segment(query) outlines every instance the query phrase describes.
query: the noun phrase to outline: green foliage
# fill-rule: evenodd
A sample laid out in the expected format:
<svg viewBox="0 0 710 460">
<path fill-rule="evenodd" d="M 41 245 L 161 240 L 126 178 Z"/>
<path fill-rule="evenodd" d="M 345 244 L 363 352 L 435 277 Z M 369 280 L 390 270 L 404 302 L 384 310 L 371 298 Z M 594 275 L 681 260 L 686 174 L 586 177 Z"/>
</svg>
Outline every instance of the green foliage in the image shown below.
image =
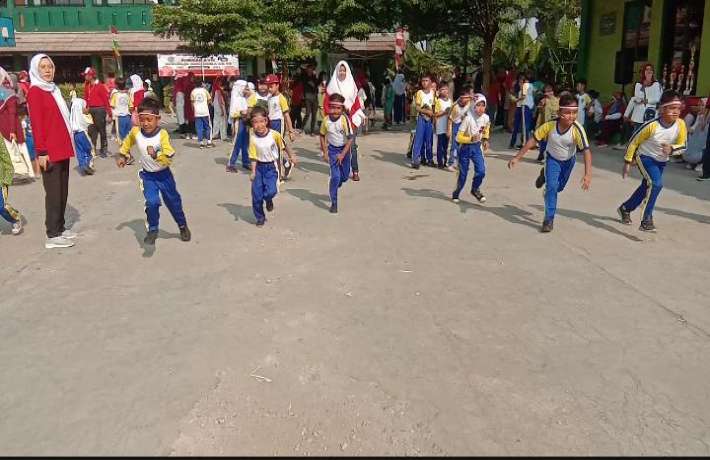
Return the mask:
<svg viewBox="0 0 710 460">
<path fill-rule="evenodd" d="M 536 68 L 542 46 L 540 42 L 532 38 L 530 34 L 526 31 L 527 26 L 518 24 L 510 24 L 503 27 L 497 38 L 494 50 L 494 65 L 509 68 L 513 67 L 523 70 L 532 69 Z"/>
<path fill-rule="evenodd" d="M 72 88 L 70 83 L 62 83 L 57 85 L 59 88 L 64 99 L 69 103 L 71 102 L 70 93 Z M 82 98 L 84 97 L 84 84 L 77 84 L 75 90 L 77 94 L 77 97 Z"/>
<path fill-rule="evenodd" d="M 430 73 L 438 77 L 450 76 L 454 67 L 432 53 L 418 49 L 414 44 L 409 43 L 405 55 L 405 70 L 408 77 L 418 77 L 425 74 Z"/>
</svg>

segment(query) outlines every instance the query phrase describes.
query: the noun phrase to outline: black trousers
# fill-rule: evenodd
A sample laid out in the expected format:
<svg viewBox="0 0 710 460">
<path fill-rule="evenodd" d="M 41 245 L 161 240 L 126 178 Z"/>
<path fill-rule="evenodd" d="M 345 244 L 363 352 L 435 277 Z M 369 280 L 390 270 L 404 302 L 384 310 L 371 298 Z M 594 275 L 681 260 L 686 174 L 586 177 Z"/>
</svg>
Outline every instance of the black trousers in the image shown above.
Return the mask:
<svg viewBox="0 0 710 460">
<path fill-rule="evenodd" d="M 100 153 L 106 154 L 108 148 L 106 118 L 107 114 L 105 108 L 101 107 L 91 107 L 89 111 L 93 119 L 93 124 L 89 126 L 89 134 L 92 142 L 95 148 L 98 146 L 97 141 L 99 134 L 101 138 Z"/>
<path fill-rule="evenodd" d="M 310 123 L 310 134 L 316 134 L 315 129 L 317 114 L 319 109 L 317 95 L 312 96 L 309 94 L 304 98 L 305 104 L 305 116 L 303 120 L 303 130 L 306 131 L 306 127 L 309 121 Z"/>
<path fill-rule="evenodd" d="M 47 237 L 51 238 L 59 236 L 65 231 L 65 212 L 67 203 L 70 159 L 54 163 L 48 163 L 47 169 L 42 172 L 42 176 L 45 193 L 45 207 L 46 217 L 45 224 Z"/>
</svg>

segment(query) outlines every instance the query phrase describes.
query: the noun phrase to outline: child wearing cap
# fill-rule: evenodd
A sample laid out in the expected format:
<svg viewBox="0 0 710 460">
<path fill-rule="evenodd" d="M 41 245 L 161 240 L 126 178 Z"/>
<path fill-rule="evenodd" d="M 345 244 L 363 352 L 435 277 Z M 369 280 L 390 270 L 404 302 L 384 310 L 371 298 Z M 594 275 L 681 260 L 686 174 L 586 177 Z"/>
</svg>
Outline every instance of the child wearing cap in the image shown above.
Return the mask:
<svg viewBox="0 0 710 460">
<path fill-rule="evenodd" d="M 161 196 L 172 216 L 178 225 L 182 241 L 190 241 L 191 235 L 183 209 L 181 197 L 177 189 L 175 180 L 170 167 L 175 151 L 170 142 L 169 135 L 165 129 L 159 128 L 160 114 L 159 102 L 152 98 L 145 98 L 138 107 L 139 126 L 132 129 L 120 148 L 120 154 L 117 160 L 117 165 L 122 169 L 132 157 L 131 151 L 137 155 L 138 162 L 143 167 L 139 174 L 141 185 L 145 199 L 145 208 L 148 224 L 144 244 L 153 245 L 157 239 L 159 226 L 159 208 L 161 204 Z"/>
<path fill-rule="evenodd" d="M 323 159 L 330 163 L 330 171 L 329 192 L 331 200 L 330 213 L 338 213 L 338 190 L 349 178 L 351 166 L 351 158 L 350 151 L 353 141 L 353 137 L 347 117 L 343 114 L 345 99 L 342 95 L 336 93 L 329 95 L 329 115 L 321 122 L 320 142 Z"/>
<path fill-rule="evenodd" d="M 455 203 L 459 203 L 459 197 L 467 179 L 470 161 L 474 166 L 474 174 L 471 193 L 480 203 L 486 202 L 486 198 L 480 190 L 482 184 L 485 177 L 485 163 L 483 151 L 488 149 L 488 145 L 490 134 L 490 120 L 486 112 L 487 101 L 483 94 L 475 94 L 473 98 L 473 106 L 462 122 L 457 134 L 456 139 L 459 146 L 459 170 L 455 189 L 452 195 L 452 199 Z"/>
<path fill-rule="evenodd" d="M 660 117 L 644 123 L 633 135 L 629 142 L 624 160 L 625 162 L 621 177 L 626 178 L 632 164 L 636 164 L 643 178 L 640 185 L 627 201 L 621 204 L 617 210 L 623 224 L 628 225 L 632 223 L 631 214 L 637 207 L 642 206 L 642 218 L 639 230 L 651 232 L 656 230 L 653 220 L 653 212 L 656 201 L 663 187 L 663 173 L 671 155 L 686 149 L 687 135 L 687 128 L 685 122 L 679 118 L 682 107 L 682 99 L 676 91 L 668 90 L 663 93 L 660 100 Z"/>
<path fill-rule="evenodd" d="M 274 209 L 273 199 L 278 191 L 279 174 L 277 165 L 281 161 L 284 149 L 291 163 L 296 164 L 296 156 L 285 143 L 280 133 L 269 128 L 268 111 L 262 107 L 257 106 L 252 110 L 250 119 L 252 128 L 249 135 L 249 155 L 251 162 L 251 171 L 250 178 L 252 182 L 252 204 L 257 226 L 263 226 L 266 220 L 264 209 L 264 203 L 266 206 L 266 210 L 270 212 Z"/>
<path fill-rule="evenodd" d="M 289 112 L 289 105 L 287 100 L 284 95 L 280 93 L 280 80 L 277 75 L 271 74 L 266 77 L 265 82 L 268 87 L 269 95 L 268 105 L 269 109 L 268 115 L 270 122 L 270 128 L 283 136 L 285 129 L 288 134 L 290 141 L 293 142 L 294 138 L 294 131 Z M 280 175 L 280 181 L 285 181 L 291 173 L 292 165 L 286 158 L 282 158 L 279 163 Z"/>
<path fill-rule="evenodd" d="M 591 182 L 592 155 L 585 130 L 577 120 L 578 104 L 576 97 L 569 93 L 565 93 L 560 96 L 560 107 L 557 119 L 543 124 L 535 130 L 534 134 L 513 158 L 508 162 L 508 166 L 511 170 L 525 154 L 534 146 L 546 140 L 545 153 L 545 162 L 542 177 L 546 186 L 544 194 L 545 202 L 545 215 L 541 231 L 547 233 L 553 231 L 553 224 L 556 211 L 558 193 L 563 191 L 571 175 L 576 159 L 577 151 L 584 153 L 585 172 L 582 182 L 582 190 L 588 190 Z M 536 186 L 542 187 L 539 177 Z"/>
</svg>

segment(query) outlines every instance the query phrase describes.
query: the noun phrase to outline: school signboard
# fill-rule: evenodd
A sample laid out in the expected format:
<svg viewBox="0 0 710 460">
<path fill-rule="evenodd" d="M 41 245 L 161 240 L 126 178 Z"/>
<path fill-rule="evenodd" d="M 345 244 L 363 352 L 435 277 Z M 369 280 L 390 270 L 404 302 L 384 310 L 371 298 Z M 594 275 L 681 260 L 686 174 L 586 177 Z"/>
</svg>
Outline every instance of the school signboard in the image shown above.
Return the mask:
<svg viewBox="0 0 710 460">
<path fill-rule="evenodd" d="M 238 55 L 215 55 L 203 57 L 187 54 L 157 54 L 159 73 L 159 77 L 177 77 L 187 75 L 190 71 L 199 77 L 239 76 L 239 60 Z"/>
<path fill-rule="evenodd" d="M 0 47 L 15 47 L 15 33 L 13 19 L 6 17 L 0 17 Z"/>
</svg>

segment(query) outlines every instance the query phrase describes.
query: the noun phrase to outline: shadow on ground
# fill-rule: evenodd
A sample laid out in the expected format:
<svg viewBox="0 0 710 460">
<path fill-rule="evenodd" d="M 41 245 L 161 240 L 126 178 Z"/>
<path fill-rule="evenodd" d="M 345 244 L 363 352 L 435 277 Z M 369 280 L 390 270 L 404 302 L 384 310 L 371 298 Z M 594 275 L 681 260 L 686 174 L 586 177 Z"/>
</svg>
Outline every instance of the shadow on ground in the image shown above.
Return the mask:
<svg viewBox="0 0 710 460">
<path fill-rule="evenodd" d="M 225 209 L 233 216 L 235 221 L 243 221 L 247 223 L 254 224 L 257 222 L 253 214 L 252 207 L 238 204 L 230 203 L 221 203 L 216 205 Z"/>
<path fill-rule="evenodd" d="M 607 216 L 601 216 L 575 210 L 557 208 L 556 213 L 565 217 L 578 220 L 588 225 L 628 239 L 635 242 L 642 242 L 643 240 L 636 236 L 628 234 L 605 222 L 610 222 L 622 225 L 619 221 L 619 219 Z M 537 204 L 528 205 L 544 213 L 544 206 Z"/>
<path fill-rule="evenodd" d="M 146 245 L 143 240 L 147 232 L 145 222 L 143 219 L 137 219 L 119 224 L 116 228 L 117 231 L 121 231 L 125 228 L 129 228 L 134 232 L 134 236 L 140 248 L 144 251 L 142 255 L 144 257 L 152 257 L 155 251 L 156 247 L 159 243 L 160 239 L 180 239 L 180 235 L 177 233 L 170 233 L 159 229 L 158 240 L 155 245 Z"/>
<path fill-rule="evenodd" d="M 474 204 L 463 199 L 457 204 L 452 202 L 451 197 L 438 190 L 426 189 L 413 189 L 405 187 L 401 189 L 410 196 L 417 197 L 431 198 L 445 201 L 459 208 L 462 213 L 473 210 L 492 214 L 502 219 L 514 224 L 523 225 L 538 230 L 539 228 L 539 222 L 532 217 L 533 213 L 513 205 L 505 205 L 497 207 L 484 205 Z"/>
<path fill-rule="evenodd" d="M 327 195 L 317 194 L 305 189 L 289 189 L 285 192 L 303 201 L 306 201 L 311 203 L 317 207 L 325 210 L 329 210 L 330 197 Z"/>
</svg>

